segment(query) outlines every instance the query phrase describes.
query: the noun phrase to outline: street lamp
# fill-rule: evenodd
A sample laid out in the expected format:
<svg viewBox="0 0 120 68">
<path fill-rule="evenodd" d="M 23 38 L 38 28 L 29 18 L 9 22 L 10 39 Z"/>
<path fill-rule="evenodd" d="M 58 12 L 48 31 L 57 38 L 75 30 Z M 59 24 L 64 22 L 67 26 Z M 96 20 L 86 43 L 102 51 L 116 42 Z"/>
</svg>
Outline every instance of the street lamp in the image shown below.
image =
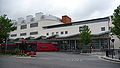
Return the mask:
<svg viewBox="0 0 120 68">
<path fill-rule="evenodd" d="M 7 47 L 7 42 L 8 38 L 6 38 L 5 43 L 5 53 L 6 55 Z"/>
</svg>

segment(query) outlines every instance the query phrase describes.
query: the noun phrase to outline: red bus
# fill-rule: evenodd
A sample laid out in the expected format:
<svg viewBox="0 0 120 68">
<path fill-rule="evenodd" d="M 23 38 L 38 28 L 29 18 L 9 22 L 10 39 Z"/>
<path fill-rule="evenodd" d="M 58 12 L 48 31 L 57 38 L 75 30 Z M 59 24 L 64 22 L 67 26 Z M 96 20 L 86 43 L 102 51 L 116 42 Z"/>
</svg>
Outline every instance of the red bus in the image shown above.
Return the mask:
<svg viewBox="0 0 120 68">
<path fill-rule="evenodd" d="M 7 43 L 1 43 L 2 47 L 0 47 L 0 51 L 5 51 L 5 50 L 9 51 L 13 50 L 12 51 L 16 49 L 16 48 L 21 49 L 19 50 L 23 53 L 27 53 L 32 54 L 32 53 L 36 54 L 35 50 L 36 51 L 39 51 L 37 52 L 42 51 L 58 51 L 59 49 L 58 45 L 56 41 L 45 41 L 47 40 L 43 41 L 45 40 L 39 41 L 33 41 L 35 40 L 31 41 L 23 42 L 9 43 L 5 44 Z M 7 47 L 6 48 L 6 46 L 7 46 Z"/>
<path fill-rule="evenodd" d="M 58 51 L 59 49 L 58 44 L 57 46 L 57 42 L 53 41 L 39 41 L 38 40 L 37 45 L 36 51 Z"/>
</svg>

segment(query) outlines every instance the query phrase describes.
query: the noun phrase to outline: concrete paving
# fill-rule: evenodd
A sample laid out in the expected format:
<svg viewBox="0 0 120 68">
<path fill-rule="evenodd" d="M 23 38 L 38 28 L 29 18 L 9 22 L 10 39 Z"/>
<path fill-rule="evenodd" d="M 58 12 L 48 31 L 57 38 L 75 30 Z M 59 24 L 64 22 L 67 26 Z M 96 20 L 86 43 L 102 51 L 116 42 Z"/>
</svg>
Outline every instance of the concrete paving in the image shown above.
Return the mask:
<svg viewBox="0 0 120 68">
<path fill-rule="evenodd" d="M 104 56 L 100 56 L 100 58 L 104 59 L 109 61 L 116 62 L 120 63 L 120 60 L 119 59 L 111 58 Z"/>
<path fill-rule="evenodd" d="M 120 64 L 118 63 L 110 62 L 99 59 L 98 56 L 94 55 L 86 54 L 88 55 L 82 54 L 84 55 L 77 54 L 67 53 L 61 52 L 63 53 L 59 52 L 38 52 L 36 56 L 37 57 L 26 57 L 10 56 L 1 56 L 0 59 L 0 68 L 119 68 L 120 66 Z"/>
</svg>

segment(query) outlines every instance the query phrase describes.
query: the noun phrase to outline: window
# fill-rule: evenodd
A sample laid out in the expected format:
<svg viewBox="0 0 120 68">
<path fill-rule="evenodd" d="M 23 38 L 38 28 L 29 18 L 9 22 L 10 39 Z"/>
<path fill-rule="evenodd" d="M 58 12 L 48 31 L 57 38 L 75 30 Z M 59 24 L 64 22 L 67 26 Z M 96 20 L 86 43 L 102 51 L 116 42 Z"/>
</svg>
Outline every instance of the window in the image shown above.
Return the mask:
<svg viewBox="0 0 120 68">
<path fill-rule="evenodd" d="M 38 32 L 30 32 L 30 35 L 34 35 L 38 34 Z"/>
<path fill-rule="evenodd" d="M 56 32 L 56 35 L 58 35 L 58 32 Z"/>
<path fill-rule="evenodd" d="M 63 34 L 63 31 L 60 33 Z"/>
<path fill-rule="evenodd" d="M 105 27 L 101 27 L 101 31 L 105 31 Z"/>
<path fill-rule="evenodd" d="M 24 20 L 20 23 L 25 23 L 25 20 Z"/>
<path fill-rule="evenodd" d="M 79 31 L 82 31 L 83 29 L 83 27 L 79 27 Z"/>
<path fill-rule="evenodd" d="M 11 37 L 16 37 L 18 35 L 16 34 L 11 34 Z"/>
<path fill-rule="evenodd" d="M 52 35 L 54 35 L 54 32 L 52 32 Z"/>
<path fill-rule="evenodd" d="M 38 23 L 31 23 L 30 26 L 30 28 L 34 27 L 38 27 Z"/>
<path fill-rule="evenodd" d="M 27 34 L 25 33 L 21 33 L 20 36 L 25 36 Z"/>
<path fill-rule="evenodd" d="M 31 20 L 31 22 L 34 21 L 34 18 L 31 18 L 30 22 Z"/>
<path fill-rule="evenodd" d="M 48 48 L 48 46 L 42 46 L 39 48 Z"/>
<path fill-rule="evenodd" d="M 65 34 L 68 34 L 68 31 L 65 31 Z"/>
<path fill-rule="evenodd" d="M 47 37 L 49 34 L 50 33 L 46 33 Z"/>
<path fill-rule="evenodd" d="M 21 25 L 21 29 L 26 29 L 27 27 L 27 25 Z"/>
</svg>

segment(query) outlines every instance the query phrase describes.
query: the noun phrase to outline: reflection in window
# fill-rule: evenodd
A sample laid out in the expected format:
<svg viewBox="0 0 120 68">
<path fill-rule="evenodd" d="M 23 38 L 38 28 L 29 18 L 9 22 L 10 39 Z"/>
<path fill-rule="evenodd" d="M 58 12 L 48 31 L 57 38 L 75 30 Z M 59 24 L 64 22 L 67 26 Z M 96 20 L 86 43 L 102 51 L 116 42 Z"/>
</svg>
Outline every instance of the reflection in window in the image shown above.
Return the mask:
<svg viewBox="0 0 120 68">
<path fill-rule="evenodd" d="M 79 27 L 79 31 L 83 31 L 83 27 Z"/>
</svg>

